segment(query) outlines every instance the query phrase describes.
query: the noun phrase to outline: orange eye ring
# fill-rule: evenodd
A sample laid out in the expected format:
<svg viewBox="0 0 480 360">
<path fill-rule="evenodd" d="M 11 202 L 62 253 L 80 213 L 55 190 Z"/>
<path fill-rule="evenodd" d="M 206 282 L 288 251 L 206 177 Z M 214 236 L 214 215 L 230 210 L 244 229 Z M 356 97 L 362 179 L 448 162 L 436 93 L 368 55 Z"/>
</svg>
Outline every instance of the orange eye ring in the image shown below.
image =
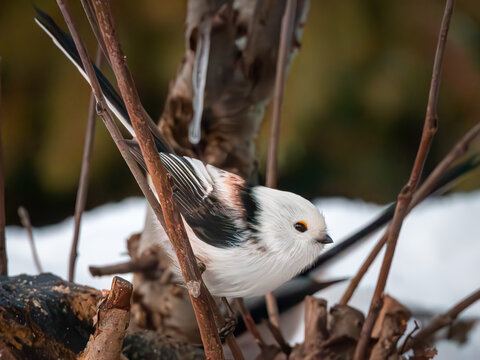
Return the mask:
<svg viewBox="0 0 480 360">
<path fill-rule="evenodd" d="M 304 232 L 308 230 L 308 226 L 307 226 L 306 222 L 302 221 L 298 221 L 298 222 L 294 224 L 294 228 L 298 231 L 303 233 Z"/>
</svg>

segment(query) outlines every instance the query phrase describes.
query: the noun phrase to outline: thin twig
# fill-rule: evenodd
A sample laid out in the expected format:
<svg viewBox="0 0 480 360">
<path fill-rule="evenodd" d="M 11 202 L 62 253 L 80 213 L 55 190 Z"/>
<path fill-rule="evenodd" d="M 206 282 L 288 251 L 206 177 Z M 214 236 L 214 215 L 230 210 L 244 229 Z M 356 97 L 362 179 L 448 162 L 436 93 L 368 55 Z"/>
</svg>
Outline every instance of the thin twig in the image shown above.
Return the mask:
<svg viewBox="0 0 480 360">
<path fill-rule="evenodd" d="M 272 109 L 272 114 L 267 164 L 266 175 L 266 186 L 272 188 L 277 188 L 277 182 L 278 147 L 280 132 L 281 110 L 282 106 L 285 78 L 291 46 L 294 23 L 295 20 L 296 0 L 287 0 L 281 26 L 281 31 L 279 48 L 277 60 L 275 84 L 274 91 Z M 272 292 L 267 292 L 266 297 L 267 311 L 268 311 L 270 323 L 278 329 L 280 334 L 278 308 L 277 302 Z"/>
<path fill-rule="evenodd" d="M 138 272 L 143 272 L 151 270 L 156 268 L 158 264 L 158 256 L 151 254 L 148 256 L 143 256 L 142 258 L 135 260 L 132 259 L 128 261 L 121 263 L 109 265 L 99 266 L 89 266 L 89 270 L 92 276 L 101 276 L 117 274 L 133 273 Z"/>
<path fill-rule="evenodd" d="M 276 69 L 276 74 L 272 107 L 272 114 L 266 173 L 266 186 L 273 188 L 277 187 L 278 146 L 280 133 L 281 111 L 283 99 L 284 87 L 286 73 L 291 45 L 295 16 L 296 0 L 287 0 L 285 7 L 285 11 L 282 20 L 280 41 Z"/>
<path fill-rule="evenodd" d="M 393 219 L 387 230 L 388 233 L 386 242 L 387 246 L 377 283 L 371 303 L 369 312 L 363 326 L 353 359 L 358 360 L 364 359 L 369 341 L 371 332 L 382 303 L 382 297 L 388 277 L 400 231 L 414 192 L 418 185 L 429 150 L 438 126 L 438 98 L 439 94 L 440 78 L 446 41 L 450 22 L 453 11 L 455 0 L 447 0 L 436 51 L 425 119 L 424 126 L 420 143 L 410 177 L 407 183 L 398 195 L 398 200 Z"/>
<path fill-rule="evenodd" d="M 408 213 L 421 202 L 429 196 L 438 186 L 438 184 L 441 179 L 449 169 L 451 165 L 467 152 L 473 140 L 475 140 L 480 134 L 480 121 L 464 135 L 455 145 L 452 149 L 435 168 L 414 194 L 411 202 L 408 208 L 407 213 Z M 387 233 L 385 233 L 378 241 L 356 274 L 352 279 L 347 289 L 338 304 L 346 305 L 348 303 L 363 277 L 373 262 L 385 243 L 387 238 Z"/>
<path fill-rule="evenodd" d="M 23 207 L 21 205 L 18 209 L 18 214 L 21 222 L 24 228 L 26 229 L 28 236 L 31 248 L 32 254 L 36 268 L 39 273 L 43 273 L 43 271 L 37 251 L 34 240 L 32 228 L 30 219 L 28 211 Z"/>
<path fill-rule="evenodd" d="M 5 225 L 5 187 L 4 168 L 3 155 L 2 132 L 2 127 L 3 123 L 1 114 L 2 96 L 2 81 L 1 72 L 2 58 L 0 55 L 0 275 L 8 275 L 8 262 L 6 248 Z"/>
<path fill-rule="evenodd" d="M 477 289 L 476 291 L 458 303 L 448 311 L 442 315 L 438 316 L 427 326 L 423 329 L 418 332 L 416 336 L 412 337 L 405 345 L 401 350 L 402 353 L 406 352 L 420 342 L 423 342 L 427 340 L 437 331 L 446 326 L 450 324 L 457 318 L 459 314 L 471 305 L 480 299 L 480 289 Z"/>
<path fill-rule="evenodd" d="M 109 57 L 108 59 L 108 54 L 106 48 L 105 43 L 101 34 L 96 18 L 92 5 L 90 0 L 80 0 L 85 13 L 98 44 L 105 58 L 111 66 Z M 99 66 L 96 67 L 100 68 Z M 98 48 L 97 51 L 98 53 Z"/>
<path fill-rule="evenodd" d="M 283 353 L 284 353 L 288 356 L 291 352 L 292 350 L 291 346 L 287 343 L 283 335 L 280 330 L 280 328 L 271 323 L 268 319 L 266 323 L 274 338 L 280 347 Z"/>
<path fill-rule="evenodd" d="M 243 298 L 237 298 L 236 301 L 237 308 L 238 308 L 246 327 L 250 332 L 257 343 L 261 348 L 267 346 L 257 327 L 253 318 L 245 304 Z"/>
<path fill-rule="evenodd" d="M 92 91 L 90 97 L 88 111 L 86 131 L 82 162 L 79 184 L 76 200 L 74 219 L 74 231 L 71 249 L 70 253 L 68 279 L 70 282 L 74 282 L 75 267 L 78 254 L 77 251 L 80 232 L 81 219 L 84 211 L 88 192 L 88 183 L 90 168 L 90 163 L 94 145 L 96 118 L 96 112 L 95 108 L 96 104 L 95 98 Z M 103 56 L 99 44 L 97 50 L 95 64 L 99 69 L 101 68 Z"/>
<path fill-rule="evenodd" d="M 399 352 L 400 354 L 404 353 L 406 344 L 408 343 L 413 336 L 415 332 L 417 332 L 420 328 L 419 324 L 418 324 L 417 320 L 414 320 L 414 324 L 415 326 L 408 334 L 404 341 L 402 346 L 400 348 Z"/>
<path fill-rule="evenodd" d="M 156 214 L 162 212 L 159 202 L 151 189 L 143 173 L 132 154 L 131 154 L 119 129 L 107 110 L 108 108 L 97 78 L 94 72 L 93 67 L 83 44 L 77 32 L 71 16 L 71 12 L 67 2 L 64 0 L 58 0 L 57 2 L 72 36 L 78 51 L 84 68 L 89 78 L 89 82 L 97 102 L 97 113 L 103 121 L 115 144 L 119 150 L 126 163 L 145 197 Z M 163 227 L 164 225 L 163 217 L 159 220 Z"/>
<path fill-rule="evenodd" d="M 82 5 L 85 13 L 89 21 L 92 30 L 98 42 L 102 49 L 102 51 L 111 68 L 111 61 L 108 54 L 106 47 L 105 42 L 102 36 L 100 28 L 92 4 L 92 0 L 81 0 Z M 143 118 L 146 120 L 150 130 L 154 135 L 162 144 L 168 152 L 174 152 L 173 149 L 169 143 L 165 138 L 154 121 L 151 118 L 140 103 Z"/>
<path fill-rule="evenodd" d="M 166 170 L 160 160 L 148 123 L 131 75 L 126 62 L 126 58 L 117 39 L 109 0 L 94 0 L 92 4 L 95 11 L 100 29 L 102 33 L 119 88 L 130 118 L 137 138 L 149 173 L 160 201 L 166 226 L 166 231 L 175 250 L 196 316 L 205 352 L 207 358 L 218 359 L 224 359 L 222 346 L 207 295 L 208 290 L 202 280 L 193 251 L 190 245 L 182 219 L 172 199 L 172 191 Z"/>
</svg>

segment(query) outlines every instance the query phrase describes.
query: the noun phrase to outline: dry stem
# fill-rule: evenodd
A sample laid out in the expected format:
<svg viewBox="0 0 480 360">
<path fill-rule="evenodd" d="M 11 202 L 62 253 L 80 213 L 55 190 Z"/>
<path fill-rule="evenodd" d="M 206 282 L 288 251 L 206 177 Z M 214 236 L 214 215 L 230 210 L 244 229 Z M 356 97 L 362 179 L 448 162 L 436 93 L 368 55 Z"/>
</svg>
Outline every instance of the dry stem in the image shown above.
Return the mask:
<svg viewBox="0 0 480 360">
<path fill-rule="evenodd" d="M 411 173 L 409 180 L 398 196 L 398 200 L 393 219 L 387 230 L 387 247 L 368 315 L 362 329 L 361 335 L 356 348 L 354 356 L 354 360 L 359 360 L 364 359 L 371 332 L 382 303 L 382 297 L 395 251 L 397 241 L 404 219 L 408 212 L 408 207 L 411 201 L 413 194 L 417 187 L 434 136 L 437 130 L 438 116 L 438 100 L 441 71 L 445 46 L 454 5 L 455 0 L 447 0 L 436 51 L 431 82 L 426 114 L 422 136 L 416 158 Z"/>
<path fill-rule="evenodd" d="M 21 205 L 18 209 L 18 214 L 22 224 L 25 228 L 27 232 L 29 240 L 34 261 L 36 268 L 39 273 L 43 273 L 43 271 L 38 254 L 36 248 L 34 240 L 32 228 L 30 219 L 28 211 L 23 207 Z"/>
<path fill-rule="evenodd" d="M 105 124 L 107 129 L 128 166 L 143 194 L 146 198 L 153 210 L 161 213 L 161 208 L 159 203 L 149 186 L 146 179 L 136 161 L 130 152 L 121 133 L 110 114 L 107 110 L 108 108 L 104 97 L 85 48 L 79 36 L 72 18 L 70 9 L 66 0 L 57 0 L 57 2 L 77 48 L 84 68 L 90 80 L 89 81 L 97 103 L 97 108 L 98 114 Z M 164 225 L 163 217 L 160 224 Z"/>
<path fill-rule="evenodd" d="M 8 275 L 8 262 L 6 250 L 5 223 L 5 187 L 4 168 L 3 155 L 2 132 L 2 127 L 3 123 L 1 115 L 1 107 L 2 89 L 1 66 L 2 62 L 2 58 L 0 55 L 0 275 Z"/>
<path fill-rule="evenodd" d="M 96 329 L 94 335 L 91 335 L 88 343 L 83 353 L 76 359 L 81 360 L 117 360 L 122 358 L 121 354 L 123 342 L 129 324 L 130 316 L 130 301 L 133 290 L 132 284 L 125 280 L 119 277 L 114 277 L 112 281 L 111 289 L 106 298 L 102 300 L 98 308 Z"/>
<path fill-rule="evenodd" d="M 96 103 L 93 91 L 90 96 L 88 111 L 86 131 L 81 170 L 78 190 L 77 193 L 74 218 L 74 231 L 69 261 L 68 280 L 72 282 L 74 281 L 74 277 L 76 260 L 78 255 L 77 251 L 79 238 L 82 215 L 84 211 L 88 192 L 88 183 L 90 168 L 90 162 L 93 150 L 94 139 L 95 135 L 96 115 L 95 107 Z M 102 56 L 100 45 L 98 45 L 95 63 L 100 70 L 103 57 Z"/>
<path fill-rule="evenodd" d="M 435 168 L 414 194 L 411 202 L 408 208 L 407 214 L 437 188 L 438 184 L 441 179 L 449 169 L 452 164 L 467 152 L 473 140 L 477 138 L 480 134 L 480 121 L 464 135 L 444 158 Z M 347 289 L 339 302 L 341 304 L 347 304 L 361 280 L 373 262 L 385 243 L 387 236 L 386 232 L 378 241 L 356 274 L 352 279 Z"/>
<path fill-rule="evenodd" d="M 438 316 L 426 327 L 418 332 L 417 335 L 409 339 L 401 349 L 400 353 L 406 352 L 417 344 L 423 342 L 427 340 L 437 331 L 453 322 L 461 312 L 480 299 L 480 289 L 477 289 L 476 291 L 466 298 L 457 304 L 448 311 L 442 315 Z"/>
<path fill-rule="evenodd" d="M 158 257 L 154 254 L 149 254 L 136 260 L 131 259 L 131 260 L 121 263 L 111 265 L 99 266 L 89 266 L 89 270 L 92 276 L 102 276 L 116 274 L 120 274 L 136 272 L 142 272 L 154 269 L 158 266 Z"/>
<path fill-rule="evenodd" d="M 187 286 L 199 327 L 206 356 L 212 359 L 223 359 L 224 357 L 220 340 L 207 296 L 208 291 L 203 282 L 180 215 L 172 198 L 172 191 L 166 171 L 160 160 L 145 114 L 136 90 L 132 76 L 126 64 L 126 58 L 117 39 L 109 2 L 105 0 L 94 0 L 92 3 L 117 81 L 123 99 L 125 103 L 147 167 L 162 207 L 167 233 L 175 249 L 185 282 Z M 197 286 L 188 286 L 193 283 Z M 193 291 L 194 288 L 199 290 Z"/>
<path fill-rule="evenodd" d="M 266 346 L 266 344 L 260 333 L 250 312 L 246 306 L 244 302 L 243 298 L 236 298 L 236 304 L 238 308 L 246 327 L 250 332 L 259 346 L 261 348 Z"/>
<path fill-rule="evenodd" d="M 283 97 L 285 78 L 290 50 L 295 17 L 296 0 L 286 0 L 285 11 L 282 19 L 280 43 L 279 48 L 279 53 L 277 59 L 276 74 L 272 110 L 272 114 L 266 176 L 266 186 L 273 188 L 277 188 L 277 179 L 278 147 L 280 131 L 281 111 Z M 277 336 L 281 335 L 279 322 L 278 307 L 276 300 L 272 292 L 266 293 L 266 302 L 269 319 L 270 324 L 278 329 Z M 281 338 L 281 344 L 286 342 Z"/>
</svg>

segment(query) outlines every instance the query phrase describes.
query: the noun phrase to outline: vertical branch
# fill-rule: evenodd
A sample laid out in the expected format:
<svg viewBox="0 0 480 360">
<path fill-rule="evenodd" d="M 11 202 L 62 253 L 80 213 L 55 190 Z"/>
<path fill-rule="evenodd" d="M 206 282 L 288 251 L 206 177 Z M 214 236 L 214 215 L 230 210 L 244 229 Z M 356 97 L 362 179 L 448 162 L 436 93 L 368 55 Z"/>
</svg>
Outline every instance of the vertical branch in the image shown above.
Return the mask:
<svg viewBox="0 0 480 360">
<path fill-rule="evenodd" d="M 95 107 L 96 103 L 93 91 L 90 96 L 88 111 L 87 123 L 84 147 L 79 185 L 77 192 L 74 219 L 74 232 L 70 254 L 68 276 L 69 281 L 73 282 L 74 278 L 76 261 L 78 255 L 77 251 L 79 238 L 82 215 L 84 211 L 88 192 L 88 183 L 90 168 L 90 163 L 93 147 L 95 134 L 96 116 Z M 103 59 L 100 45 L 98 45 L 95 63 L 97 68 L 101 68 L 102 59 Z"/>
<path fill-rule="evenodd" d="M 295 17 L 296 0 L 286 0 L 285 11 L 282 20 L 279 50 L 277 61 L 275 83 L 272 110 L 272 114 L 266 174 L 266 187 L 277 188 L 277 174 L 278 152 L 278 147 L 280 132 L 281 110 L 283 97 L 285 78 L 290 51 Z M 272 325 L 279 329 L 279 323 L 278 306 L 275 298 L 272 292 L 266 293 L 266 303 L 270 321 Z"/>
<path fill-rule="evenodd" d="M 377 283 L 371 303 L 369 312 L 362 329 L 360 338 L 356 347 L 354 356 L 354 360 L 360 360 L 364 358 L 372 329 L 382 305 L 382 296 L 388 277 L 400 231 L 414 192 L 418 185 L 429 150 L 438 126 L 438 98 L 439 94 L 440 78 L 446 42 L 451 18 L 453 11 L 455 0 L 447 0 L 441 26 L 440 34 L 438 40 L 433 69 L 426 114 L 421 140 L 409 180 L 400 193 L 392 222 L 388 228 L 387 242 L 387 246 Z"/>
<path fill-rule="evenodd" d="M 409 212 L 438 188 L 439 184 L 454 162 L 456 161 L 467 152 L 471 144 L 480 134 L 480 121 L 475 126 L 470 129 L 456 144 L 425 180 L 415 193 L 409 206 L 407 212 Z M 347 289 L 338 304 L 346 305 L 349 301 L 361 280 L 373 262 L 385 243 L 387 238 L 386 232 L 378 241 L 355 275 L 352 279 Z"/>
<path fill-rule="evenodd" d="M 295 15 L 296 4 L 296 0 L 286 0 L 285 11 L 282 19 L 280 45 L 277 60 L 275 83 L 272 107 L 272 117 L 271 121 L 269 145 L 267 162 L 266 179 L 266 187 L 277 188 L 277 179 L 278 147 L 280 132 L 281 111 L 283 99 L 284 86 L 286 73 L 291 45 Z"/>
<path fill-rule="evenodd" d="M 108 55 L 105 44 L 100 31 L 91 2 L 90 0 L 80 0 L 81 3 L 87 18 L 89 22 L 93 32 L 98 44 L 106 60 L 110 65 L 110 60 L 108 59 Z M 97 48 L 97 52 L 99 51 Z M 100 68 L 99 66 L 96 67 Z"/>
<path fill-rule="evenodd" d="M 236 304 L 238 308 L 246 327 L 250 332 L 260 348 L 265 348 L 266 344 L 260 333 L 250 312 L 246 306 L 244 302 L 243 298 L 236 298 Z"/>
<path fill-rule="evenodd" d="M 172 191 L 165 168 L 162 164 L 158 153 L 155 147 L 151 131 L 145 118 L 145 114 L 136 90 L 132 76 L 127 66 L 126 58 L 116 37 L 116 33 L 111 12 L 109 0 L 94 0 L 92 4 L 102 33 L 122 97 L 124 101 L 149 172 L 161 205 L 166 226 L 166 231 L 175 250 L 190 297 L 194 309 L 207 358 L 218 359 L 224 359 L 222 347 L 207 295 L 208 290 L 203 282 L 180 215 L 172 198 Z"/>
<path fill-rule="evenodd" d="M 57 0 L 58 5 L 64 17 L 66 23 L 71 33 L 81 59 L 83 67 L 88 76 L 90 85 L 94 94 L 98 107 L 97 112 L 104 123 L 114 142 L 129 168 L 143 194 L 156 214 L 161 214 L 162 212 L 160 205 L 153 192 L 148 184 L 146 179 L 133 156 L 130 152 L 123 136 L 109 113 L 106 109 L 108 108 L 100 86 L 84 46 L 79 36 L 72 18 L 68 4 L 65 0 Z M 163 216 L 159 216 L 160 223 L 164 226 Z"/>
<path fill-rule="evenodd" d="M 21 205 L 18 209 L 18 214 L 22 224 L 25 228 L 27 232 L 31 248 L 32 254 L 36 268 L 39 273 L 43 273 L 43 271 L 38 254 L 36 248 L 34 241 L 32 228 L 30 219 L 28 211 L 23 207 Z"/>
<path fill-rule="evenodd" d="M 2 62 L 2 58 L 0 55 L 0 275 L 8 275 L 8 262 L 6 250 L 5 223 L 5 183 L 4 168 L 3 155 L 2 132 L 2 127 L 3 123 L 1 113 L 2 85 L 1 68 Z"/>
<path fill-rule="evenodd" d="M 80 360 L 117 360 L 122 359 L 121 355 L 123 342 L 130 320 L 130 303 L 133 290 L 132 284 L 122 278 L 115 276 L 112 281 L 111 288 L 106 298 L 102 299 L 98 307 L 96 327 L 94 335 L 91 335 L 86 347 L 82 354 L 76 359 Z"/>
</svg>

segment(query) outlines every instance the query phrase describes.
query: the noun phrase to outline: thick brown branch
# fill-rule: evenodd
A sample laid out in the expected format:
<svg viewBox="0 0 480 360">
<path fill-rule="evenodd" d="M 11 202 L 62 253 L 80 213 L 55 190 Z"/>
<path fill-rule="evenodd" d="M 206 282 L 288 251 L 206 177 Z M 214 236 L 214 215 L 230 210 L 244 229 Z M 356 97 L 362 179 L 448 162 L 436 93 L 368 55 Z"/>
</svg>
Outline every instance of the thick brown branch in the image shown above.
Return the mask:
<svg viewBox="0 0 480 360">
<path fill-rule="evenodd" d="M 86 131 L 81 170 L 78 190 L 77 193 L 74 218 L 74 232 L 70 254 L 68 276 L 69 281 L 73 282 L 74 278 L 76 260 L 78 255 L 77 251 L 80 232 L 80 228 L 82 216 L 85 207 L 88 191 L 88 181 L 90 169 L 90 162 L 93 149 L 94 139 L 95 135 L 96 115 L 95 107 L 96 103 L 95 98 L 92 92 L 90 97 L 88 111 Z M 100 47 L 98 45 L 95 63 L 98 68 L 101 68 L 102 59 L 103 59 Z"/>
<path fill-rule="evenodd" d="M 1 114 L 2 96 L 2 81 L 1 72 L 2 58 L 0 55 L 0 275 L 8 275 L 8 262 L 6 248 L 5 225 L 5 187 L 4 168 L 3 155 L 2 132 L 2 127 L 3 123 Z"/>
<path fill-rule="evenodd" d="M 35 244 L 33 234 L 31 223 L 28 211 L 23 207 L 21 205 L 18 209 L 18 214 L 21 222 L 27 232 L 30 245 L 32 254 L 36 268 L 39 273 L 43 273 L 43 270 L 41 264 Z"/>
<path fill-rule="evenodd" d="M 437 130 L 438 122 L 438 100 L 441 71 L 447 36 L 455 2 L 455 0 L 447 0 L 436 50 L 426 114 L 422 135 L 419 147 L 409 180 L 398 196 L 398 200 L 393 219 L 387 230 L 387 247 L 368 315 L 366 320 L 363 326 L 361 335 L 355 351 L 354 360 L 360 360 L 364 358 L 366 353 L 371 331 L 381 305 L 383 292 L 387 281 L 395 250 L 398 238 L 404 219 L 408 212 L 408 208 L 412 199 L 413 193 L 416 189 L 434 136 Z"/>
<path fill-rule="evenodd" d="M 480 299 L 480 289 L 477 289 L 476 291 L 466 298 L 457 304 L 445 313 L 437 317 L 426 327 L 417 333 L 417 335 L 411 338 L 407 341 L 402 349 L 402 352 L 406 352 L 417 344 L 422 343 L 426 341 L 437 331 L 446 326 L 450 324 L 457 318 L 459 314 L 471 305 Z"/>
<path fill-rule="evenodd" d="M 133 289 L 131 283 L 119 277 L 114 277 L 112 281 L 111 289 L 106 298 L 102 299 L 98 309 L 96 327 L 94 335 L 90 336 L 90 339 L 83 353 L 76 359 L 81 360 L 117 360 L 121 358 L 122 345 L 129 324 L 130 314 L 130 301 Z"/>
<path fill-rule="evenodd" d="M 220 340 L 207 296 L 208 291 L 203 282 L 181 218 L 175 204 L 172 200 L 172 191 L 165 168 L 162 164 L 154 144 L 153 138 L 131 74 L 127 67 L 126 58 L 117 39 L 109 2 L 104 0 L 93 0 L 93 5 L 112 65 L 122 97 L 124 101 L 149 172 L 156 191 L 160 200 L 166 227 L 165 229 L 176 252 L 183 275 L 197 319 L 202 340 L 207 358 L 216 359 L 223 359 L 224 357 Z"/>
</svg>

